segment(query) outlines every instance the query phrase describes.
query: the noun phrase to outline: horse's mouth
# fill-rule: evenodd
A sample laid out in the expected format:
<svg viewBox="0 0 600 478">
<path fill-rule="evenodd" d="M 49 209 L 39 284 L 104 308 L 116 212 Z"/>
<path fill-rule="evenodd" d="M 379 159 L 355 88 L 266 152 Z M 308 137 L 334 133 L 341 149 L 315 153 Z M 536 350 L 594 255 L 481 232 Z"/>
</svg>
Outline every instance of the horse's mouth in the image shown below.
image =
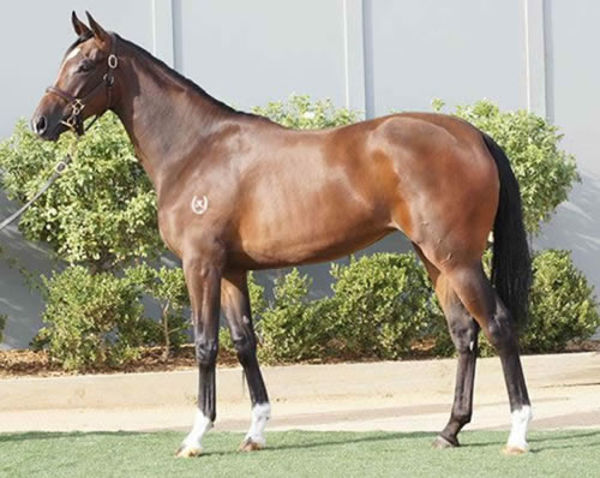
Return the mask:
<svg viewBox="0 0 600 478">
<path fill-rule="evenodd" d="M 37 133 L 36 134 L 39 138 L 45 141 L 56 142 L 59 138 L 61 134 L 67 130 L 67 129 L 63 124 L 59 122 L 52 128 L 48 130 L 41 134 Z"/>
</svg>

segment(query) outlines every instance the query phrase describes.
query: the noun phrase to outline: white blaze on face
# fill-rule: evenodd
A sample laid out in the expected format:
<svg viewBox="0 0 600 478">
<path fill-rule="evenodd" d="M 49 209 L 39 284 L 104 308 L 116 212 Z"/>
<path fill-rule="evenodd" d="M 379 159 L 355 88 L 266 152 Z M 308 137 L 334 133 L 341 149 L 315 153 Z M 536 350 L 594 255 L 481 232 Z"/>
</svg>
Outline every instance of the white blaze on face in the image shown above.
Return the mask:
<svg viewBox="0 0 600 478">
<path fill-rule="evenodd" d="M 75 58 L 80 52 L 80 47 L 76 47 L 66 56 L 61 65 L 57 76 L 57 81 L 63 75 L 63 71 L 64 69 L 71 59 Z"/>
<path fill-rule="evenodd" d="M 250 428 L 246 436 L 246 439 L 250 439 L 255 443 L 264 446 L 266 442 L 264 435 L 264 431 L 267 422 L 270 418 L 271 414 L 271 409 L 270 404 L 268 402 L 260 404 L 256 404 L 252 410 L 252 419 Z"/>
<path fill-rule="evenodd" d="M 511 419 L 512 423 L 511 430 L 507 443 L 507 447 L 517 448 L 526 451 L 528 448 L 526 437 L 527 435 L 528 425 L 532 417 L 531 407 L 526 405 L 519 409 L 515 409 L 511 414 Z"/>
<path fill-rule="evenodd" d="M 80 49 L 81 48 L 77 47 L 72 50 L 65 59 L 63 63 L 65 63 L 69 60 L 75 57 L 79 53 Z"/>
</svg>

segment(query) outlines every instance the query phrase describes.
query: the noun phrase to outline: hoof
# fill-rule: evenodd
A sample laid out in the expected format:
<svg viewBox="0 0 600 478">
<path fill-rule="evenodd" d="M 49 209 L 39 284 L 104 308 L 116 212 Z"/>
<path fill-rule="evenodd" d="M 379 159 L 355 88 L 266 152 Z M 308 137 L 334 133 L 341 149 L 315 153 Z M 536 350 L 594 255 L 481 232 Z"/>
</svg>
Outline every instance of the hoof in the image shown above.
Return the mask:
<svg viewBox="0 0 600 478">
<path fill-rule="evenodd" d="M 440 435 L 438 435 L 432 444 L 433 448 L 440 449 L 454 448 L 459 446 L 459 442 L 455 441 L 454 443 Z"/>
<path fill-rule="evenodd" d="M 524 454 L 528 452 L 528 449 L 523 447 L 506 445 L 502 450 L 503 455 L 520 455 Z"/>
<path fill-rule="evenodd" d="M 264 448 L 264 445 L 252 440 L 251 438 L 247 438 L 242 441 L 239 448 L 239 451 L 247 452 L 256 451 L 260 450 Z"/>
<path fill-rule="evenodd" d="M 196 457 L 202 454 L 202 449 L 197 447 L 190 447 L 183 445 L 176 451 L 175 456 L 178 458 L 187 458 Z"/>
</svg>

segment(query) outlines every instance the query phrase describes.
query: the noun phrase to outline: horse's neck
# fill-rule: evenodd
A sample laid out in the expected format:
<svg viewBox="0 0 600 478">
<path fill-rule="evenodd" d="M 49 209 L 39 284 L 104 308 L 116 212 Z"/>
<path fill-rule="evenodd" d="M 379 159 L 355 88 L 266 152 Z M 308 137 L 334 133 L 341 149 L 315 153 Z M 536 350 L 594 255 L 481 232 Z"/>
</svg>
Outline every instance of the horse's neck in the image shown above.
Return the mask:
<svg viewBox="0 0 600 478">
<path fill-rule="evenodd" d="M 120 86 L 118 103 L 114 109 L 120 118 L 134 146 L 136 153 L 159 195 L 165 180 L 176 171 L 195 152 L 208 147 L 207 143 L 224 122 L 231 119 L 232 113 L 208 96 L 194 90 L 164 68 L 159 66 L 150 60 L 128 52 L 130 61 L 123 70 L 123 81 Z"/>
</svg>

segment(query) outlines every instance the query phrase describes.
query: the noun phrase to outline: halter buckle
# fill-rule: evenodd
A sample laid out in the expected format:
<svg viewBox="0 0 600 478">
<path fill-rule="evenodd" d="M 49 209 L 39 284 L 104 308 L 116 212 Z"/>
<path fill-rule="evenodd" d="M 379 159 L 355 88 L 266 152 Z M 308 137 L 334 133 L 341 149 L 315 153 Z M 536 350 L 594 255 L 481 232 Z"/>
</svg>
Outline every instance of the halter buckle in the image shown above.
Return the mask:
<svg viewBox="0 0 600 478">
<path fill-rule="evenodd" d="M 108 65 L 110 69 L 116 69 L 118 66 L 118 57 L 114 54 L 110 54 L 108 58 Z"/>
<path fill-rule="evenodd" d="M 72 107 L 72 116 L 78 116 L 85 107 L 85 105 L 80 99 L 76 98 L 73 102 Z"/>
<path fill-rule="evenodd" d="M 55 166 L 55 172 L 59 174 L 61 174 L 65 171 L 68 166 L 68 163 L 65 161 L 60 160 Z"/>
<path fill-rule="evenodd" d="M 75 124 L 75 120 L 73 116 L 71 116 L 65 120 L 61 120 L 60 123 L 64 125 L 69 128 L 69 129 L 74 130 L 76 125 Z"/>
<path fill-rule="evenodd" d="M 107 73 L 103 75 L 103 80 L 109 88 L 113 86 L 114 84 L 114 77 L 112 74 L 112 73 L 107 72 Z"/>
</svg>

